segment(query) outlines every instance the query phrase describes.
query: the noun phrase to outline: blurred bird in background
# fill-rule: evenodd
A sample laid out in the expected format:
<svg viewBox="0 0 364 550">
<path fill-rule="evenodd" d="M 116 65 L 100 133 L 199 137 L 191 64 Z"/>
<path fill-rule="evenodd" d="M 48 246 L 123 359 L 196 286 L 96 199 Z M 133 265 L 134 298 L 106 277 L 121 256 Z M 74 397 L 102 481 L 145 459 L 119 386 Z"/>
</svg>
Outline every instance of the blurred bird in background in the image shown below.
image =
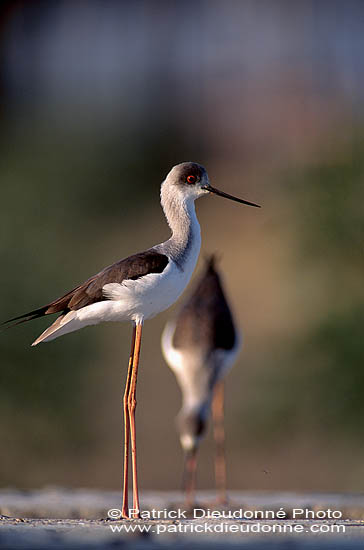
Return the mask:
<svg viewBox="0 0 364 550">
<path fill-rule="evenodd" d="M 165 359 L 175 375 L 182 393 L 182 407 L 177 417 L 177 421 L 181 445 L 185 454 L 185 462 L 183 480 L 187 507 L 193 505 L 196 482 L 197 454 L 200 443 L 206 432 L 208 417 L 212 412 L 214 437 L 216 446 L 215 463 L 215 478 L 219 501 L 222 505 L 227 502 L 224 416 L 224 376 L 234 363 L 240 348 L 240 340 L 216 265 L 216 257 L 212 254 L 206 261 L 205 269 L 199 280 L 194 291 L 174 318 L 167 323 L 162 336 L 162 348 Z"/>
</svg>

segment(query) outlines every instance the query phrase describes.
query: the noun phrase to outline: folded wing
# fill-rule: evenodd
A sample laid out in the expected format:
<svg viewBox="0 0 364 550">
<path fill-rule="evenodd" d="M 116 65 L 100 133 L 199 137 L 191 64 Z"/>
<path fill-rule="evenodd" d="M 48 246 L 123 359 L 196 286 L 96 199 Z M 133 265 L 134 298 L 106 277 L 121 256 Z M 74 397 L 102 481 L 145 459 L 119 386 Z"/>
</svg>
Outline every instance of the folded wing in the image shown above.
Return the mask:
<svg viewBox="0 0 364 550">
<path fill-rule="evenodd" d="M 71 311 L 75 311 L 82 308 L 97 302 L 103 301 L 108 299 L 103 292 L 103 286 L 112 283 L 121 283 L 127 279 L 136 280 L 150 273 L 161 273 L 167 265 L 169 260 L 167 256 L 158 252 L 151 248 L 150 250 L 130 256 L 115 263 L 107 267 L 69 292 L 44 306 L 27 313 L 11 319 L 2 323 L 2 325 L 8 325 L 6 328 L 47 315 L 57 313 L 65 314 Z"/>
</svg>

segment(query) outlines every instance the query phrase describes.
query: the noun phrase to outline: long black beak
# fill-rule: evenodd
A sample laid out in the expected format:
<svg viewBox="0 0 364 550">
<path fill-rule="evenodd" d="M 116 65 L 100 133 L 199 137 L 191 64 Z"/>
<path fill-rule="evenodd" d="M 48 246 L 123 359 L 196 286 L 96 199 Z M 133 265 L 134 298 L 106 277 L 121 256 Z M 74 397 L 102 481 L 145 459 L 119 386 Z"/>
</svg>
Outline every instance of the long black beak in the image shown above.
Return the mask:
<svg viewBox="0 0 364 550">
<path fill-rule="evenodd" d="M 255 207 L 260 208 L 260 205 L 235 197 L 219 190 L 215 188 L 208 184 L 204 186 L 201 188 L 205 189 L 210 192 L 228 199 L 244 204 Z"/>
</svg>

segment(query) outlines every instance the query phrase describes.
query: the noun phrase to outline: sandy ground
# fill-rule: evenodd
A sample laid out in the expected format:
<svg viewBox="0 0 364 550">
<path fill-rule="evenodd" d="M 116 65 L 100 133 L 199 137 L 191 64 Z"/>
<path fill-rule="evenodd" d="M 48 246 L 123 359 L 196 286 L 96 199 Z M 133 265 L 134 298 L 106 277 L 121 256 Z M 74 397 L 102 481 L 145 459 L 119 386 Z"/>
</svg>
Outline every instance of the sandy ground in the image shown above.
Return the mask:
<svg viewBox="0 0 364 550">
<path fill-rule="evenodd" d="M 146 549 L 168 548 L 172 545 L 176 549 L 191 547 L 199 549 L 231 547 L 235 548 L 300 550 L 307 549 L 362 549 L 364 545 L 364 495 L 342 495 L 230 492 L 228 505 L 223 508 L 217 506 L 211 493 L 199 493 L 196 506 L 195 518 L 185 509 L 179 493 L 143 493 L 141 500 L 144 519 L 126 522 L 108 517 L 116 515 L 120 506 L 118 493 L 86 490 L 45 489 L 37 491 L 0 490 L 0 548 L 55 549 L 115 548 Z M 179 518 L 167 517 L 179 514 Z"/>
</svg>

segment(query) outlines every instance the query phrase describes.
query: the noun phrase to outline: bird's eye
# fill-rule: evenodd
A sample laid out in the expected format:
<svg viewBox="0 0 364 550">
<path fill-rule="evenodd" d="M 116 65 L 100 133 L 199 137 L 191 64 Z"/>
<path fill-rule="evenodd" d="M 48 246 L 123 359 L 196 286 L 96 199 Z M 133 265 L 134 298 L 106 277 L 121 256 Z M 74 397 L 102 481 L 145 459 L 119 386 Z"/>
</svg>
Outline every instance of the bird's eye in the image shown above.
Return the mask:
<svg viewBox="0 0 364 550">
<path fill-rule="evenodd" d="M 197 178 L 195 177 L 197 176 L 191 175 L 190 174 L 187 178 L 187 182 L 190 184 L 194 184 L 195 183 Z"/>
</svg>

